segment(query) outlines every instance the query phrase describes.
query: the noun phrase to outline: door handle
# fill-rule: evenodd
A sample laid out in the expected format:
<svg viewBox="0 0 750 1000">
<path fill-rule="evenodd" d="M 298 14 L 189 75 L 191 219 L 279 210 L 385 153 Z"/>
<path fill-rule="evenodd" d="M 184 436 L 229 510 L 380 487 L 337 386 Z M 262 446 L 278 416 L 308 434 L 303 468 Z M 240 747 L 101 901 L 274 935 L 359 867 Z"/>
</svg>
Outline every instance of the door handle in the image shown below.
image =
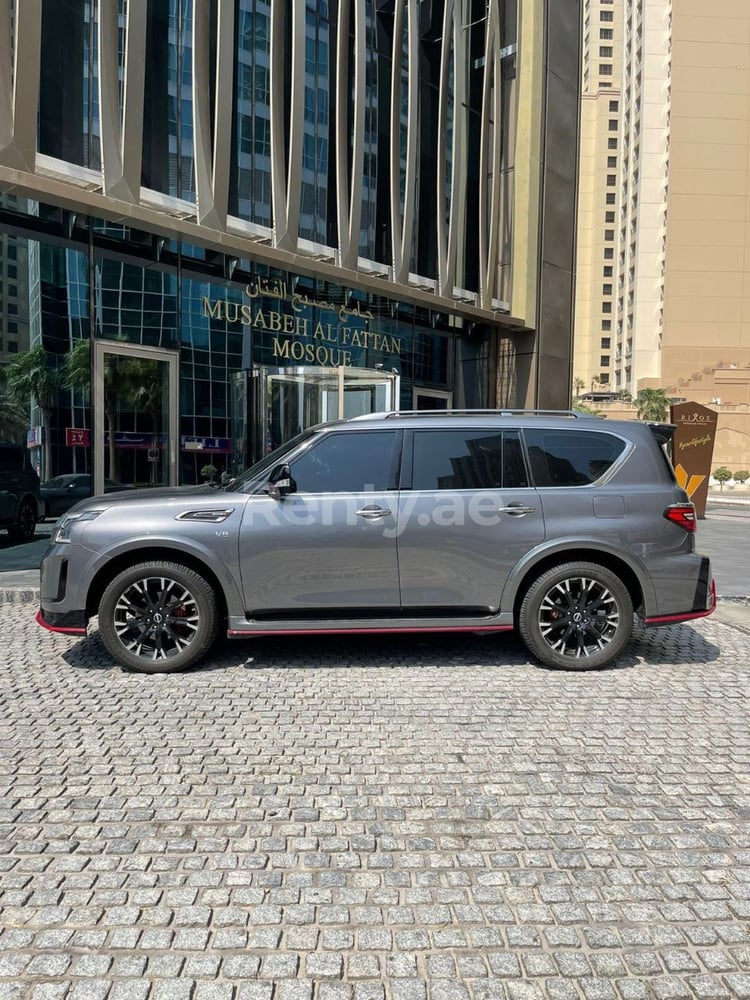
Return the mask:
<svg viewBox="0 0 750 1000">
<path fill-rule="evenodd" d="M 391 515 L 391 511 L 392 510 L 378 507 L 366 507 L 355 512 L 357 516 L 363 517 L 368 520 L 373 520 Z"/>
<path fill-rule="evenodd" d="M 505 507 L 498 508 L 497 513 L 506 513 L 515 516 L 519 516 L 535 512 L 536 508 L 532 506 L 528 506 L 519 504 L 511 504 Z"/>
</svg>

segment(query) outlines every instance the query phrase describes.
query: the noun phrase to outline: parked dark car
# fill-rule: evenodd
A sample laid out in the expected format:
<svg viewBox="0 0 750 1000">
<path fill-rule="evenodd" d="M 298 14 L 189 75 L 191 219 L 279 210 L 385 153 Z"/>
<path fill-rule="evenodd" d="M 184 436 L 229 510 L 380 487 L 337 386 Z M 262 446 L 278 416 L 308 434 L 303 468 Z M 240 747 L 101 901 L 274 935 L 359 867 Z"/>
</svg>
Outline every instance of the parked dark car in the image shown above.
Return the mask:
<svg viewBox="0 0 750 1000">
<path fill-rule="evenodd" d="M 11 538 L 17 541 L 29 540 L 34 534 L 36 524 L 40 517 L 41 510 L 39 478 L 31 463 L 27 449 L 20 445 L 9 443 L 0 443 L 0 528 L 5 528 Z"/>
<path fill-rule="evenodd" d="M 564 414 L 480 411 L 382 414 L 325 424 L 302 433 L 239 477 L 223 485 L 136 490 L 82 501 L 57 523 L 42 563 L 40 624 L 54 631 L 84 635 L 94 615 L 107 650 L 126 667 L 149 672 L 174 671 L 200 660 L 221 630 L 229 637 L 370 632 L 503 631 L 516 628 L 533 655 L 552 668 L 591 669 L 610 663 L 628 644 L 635 614 L 645 625 L 661 625 L 703 617 L 715 608 L 715 592 L 709 559 L 695 552 L 695 508 L 677 481 L 667 453 L 674 426 Z"/>
<path fill-rule="evenodd" d="M 45 517 L 55 518 L 66 512 L 77 502 L 92 495 L 92 478 L 90 474 L 65 474 L 56 477 L 42 484 L 40 491 L 41 496 L 45 504 Z M 132 487 L 107 479 L 104 492 L 107 494 L 132 489 Z"/>
</svg>

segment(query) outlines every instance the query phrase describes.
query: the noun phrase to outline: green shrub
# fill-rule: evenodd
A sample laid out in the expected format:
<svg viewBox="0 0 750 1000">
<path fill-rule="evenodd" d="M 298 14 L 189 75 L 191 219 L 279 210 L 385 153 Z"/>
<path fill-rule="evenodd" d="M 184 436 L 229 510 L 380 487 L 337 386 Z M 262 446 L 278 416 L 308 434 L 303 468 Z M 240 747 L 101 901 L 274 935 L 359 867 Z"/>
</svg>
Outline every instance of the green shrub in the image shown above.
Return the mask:
<svg viewBox="0 0 750 1000">
<path fill-rule="evenodd" d="M 713 477 L 720 485 L 720 490 L 723 490 L 723 484 L 732 478 L 732 473 L 727 467 L 720 467 L 713 472 Z"/>
</svg>

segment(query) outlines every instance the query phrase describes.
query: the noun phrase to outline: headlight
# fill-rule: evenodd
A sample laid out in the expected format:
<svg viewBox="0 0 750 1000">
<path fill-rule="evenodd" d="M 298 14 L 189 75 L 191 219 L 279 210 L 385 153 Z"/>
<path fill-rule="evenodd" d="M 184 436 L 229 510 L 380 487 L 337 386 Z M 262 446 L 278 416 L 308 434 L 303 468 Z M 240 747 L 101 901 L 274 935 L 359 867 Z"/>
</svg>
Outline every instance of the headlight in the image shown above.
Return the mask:
<svg viewBox="0 0 750 1000">
<path fill-rule="evenodd" d="M 70 543 L 72 531 L 77 524 L 84 522 L 93 520 L 103 513 L 105 508 L 101 508 L 65 515 L 55 527 L 52 534 L 52 543 Z"/>
</svg>

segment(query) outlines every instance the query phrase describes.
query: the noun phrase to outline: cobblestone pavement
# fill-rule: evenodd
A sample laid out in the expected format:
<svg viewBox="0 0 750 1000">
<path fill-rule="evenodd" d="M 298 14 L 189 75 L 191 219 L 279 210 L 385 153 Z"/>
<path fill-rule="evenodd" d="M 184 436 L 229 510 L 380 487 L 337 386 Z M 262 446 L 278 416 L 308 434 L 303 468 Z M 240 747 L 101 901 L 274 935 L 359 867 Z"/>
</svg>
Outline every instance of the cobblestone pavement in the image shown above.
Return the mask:
<svg viewBox="0 0 750 1000">
<path fill-rule="evenodd" d="M 463 1000 L 498 997 L 510 1000 L 750 997 L 750 735 L 748 635 L 713 620 L 638 634 L 630 652 L 611 670 L 590 674 L 552 672 L 531 664 L 515 638 L 466 637 L 281 640 L 221 645 L 207 667 L 175 676 L 142 676 L 115 668 L 96 637 L 83 640 L 40 632 L 32 605 L 0 606 L 0 631 L 5 663 L 0 676 L 0 997 L 136 1000 Z"/>
</svg>

